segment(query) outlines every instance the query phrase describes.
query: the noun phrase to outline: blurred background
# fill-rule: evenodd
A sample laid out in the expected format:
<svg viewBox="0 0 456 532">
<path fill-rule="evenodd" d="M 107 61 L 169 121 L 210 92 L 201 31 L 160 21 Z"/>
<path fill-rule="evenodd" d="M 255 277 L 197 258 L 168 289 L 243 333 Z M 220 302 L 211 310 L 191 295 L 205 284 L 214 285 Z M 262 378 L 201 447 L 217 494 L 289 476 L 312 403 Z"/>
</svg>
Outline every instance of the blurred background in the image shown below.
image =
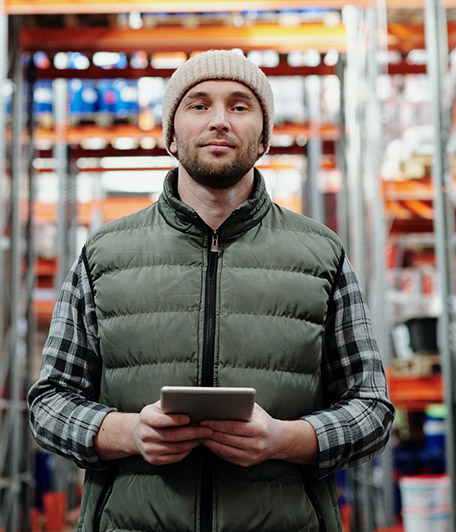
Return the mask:
<svg viewBox="0 0 456 532">
<path fill-rule="evenodd" d="M 361 2 L 253 1 L 128 1 L 0 0 L 0 530 L 4 532 L 73 531 L 78 515 L 83 473 L 67 461 L 37 448 L 30 438 L 25 399 L 28 388 L 36 378 L 55 300 L 62 280 L 90 232 L 102 224 L 150 205 L 160 194 L 165 173 L 176 164 L 163 147 L 161 125 L 162 97 L 172 71 L 195 53 L 210 49 L 235 49 L 259 65 L 271 81 L 275 100 L 275 123 L 271 151 L 258 162 L 273 200 L 281 205 L 321 221 L 339 234 L 367 297 L 386 369 L 391 397 L 398 411 L 389 450 L 372 463 L 337 475 L 344 531 L 456 532 L 454 396 L 455 321 L 454 236 L 456 141 L 454 104 L 456 93 L 456 2 L 402 0 Z"/>
</svg>

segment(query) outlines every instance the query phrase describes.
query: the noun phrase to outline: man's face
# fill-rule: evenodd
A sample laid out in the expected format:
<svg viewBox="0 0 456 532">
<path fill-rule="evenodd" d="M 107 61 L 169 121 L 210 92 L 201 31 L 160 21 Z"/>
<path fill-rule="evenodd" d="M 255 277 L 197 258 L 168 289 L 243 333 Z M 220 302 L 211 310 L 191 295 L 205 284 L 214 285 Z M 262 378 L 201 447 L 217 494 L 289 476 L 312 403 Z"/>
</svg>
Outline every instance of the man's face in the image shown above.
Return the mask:
<svg viewBox="0 0 456 532">
<path fill-rule="evenodd" d="M 199 83 L 189 90 L 182 99 L 175 113 L 173 140 L 170 145 L 170 151 L 175 154 L 182 166 L 195 181 L 210 188 L 225 189 L 235 185 L 252 168 L 259 157 L 264 153 L 263 136 L 263 115 L 260 103 L 255 95 L 247 86 L 235 81 L 213 80 Z"/>
</svg>

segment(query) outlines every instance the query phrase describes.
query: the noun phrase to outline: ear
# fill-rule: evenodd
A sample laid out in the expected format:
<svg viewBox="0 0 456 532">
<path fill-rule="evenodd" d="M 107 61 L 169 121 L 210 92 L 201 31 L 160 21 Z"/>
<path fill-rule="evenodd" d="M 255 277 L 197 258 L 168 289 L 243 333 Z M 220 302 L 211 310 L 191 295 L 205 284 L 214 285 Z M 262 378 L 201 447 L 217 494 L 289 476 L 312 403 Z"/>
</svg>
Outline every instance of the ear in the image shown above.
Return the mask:
<svg viewBox="0 0 456 532">
<path fill-rule="evenodd" d="M 177 152 L 177 145 L 176 140 L 174 132 L 172 136 L 172 140 L 170 143 L 169 147 L 169 151 L 174 154 L 178 153 Z"/>
<path fill-rule="evenodd" d="M 264 135 L 262 134 L 259 140 L 258 151 L 258 157 L 260 157 L 264 154 L 265 150 L 264 141 L 263 143 Z"/>
</svg>

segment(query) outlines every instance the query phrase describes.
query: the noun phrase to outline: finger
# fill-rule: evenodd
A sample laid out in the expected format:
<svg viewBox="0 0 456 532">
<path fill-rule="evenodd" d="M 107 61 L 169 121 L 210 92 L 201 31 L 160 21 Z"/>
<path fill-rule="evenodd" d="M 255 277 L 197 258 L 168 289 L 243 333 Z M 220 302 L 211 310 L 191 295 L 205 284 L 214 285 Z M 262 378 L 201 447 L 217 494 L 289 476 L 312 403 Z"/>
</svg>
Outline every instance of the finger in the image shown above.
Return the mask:
<svg viewBox="0 0 456 532">
<path fill-rule="evenodd" d="M 163 465 L 180 462 L 187 457 L 190 451 L 182 453 L 170 454 L 165 454 L 157 456 L 149 456 L 151 457 L 145 456 L 145 460 L 155 465 Z"/>
<path fill-rule="evenodd" d="M 201 440 L 188 440 L 183 442 L 171 443 L 164 442 L 162 443 L 153 443 L 145 446 L 145 450 L 147 453 L 166 454 L 177 454 L 185 452 L 190 452 L 194 448 L 201 445 Z"/>
<path fill-rule="evenodd" d="M 267 448 L 267 440 L 263 437 L 254 437 L 241 435 L 241 436 L 214 431 L 213 435 L 207 441 L 212 441 L 231 448 L 240 450 L 240 451 L 249 453 L 258 457 L 263 456 Z"/>
<path fill-rule="evenodd" d="M 156 465 L 163 463 L 167 463 L 180 461 L 192 451 L 192 449 L 201 445 L 201 440 L 194 440 L 176 444 L 153 444 L 145 445 L 141 454 L 147 461 Z"/>
<path fill-rule="evenodd" d="M 204 441 L 204 445 L 213 453 L 221 458 L 234 464 L 245 467 L 246 466 L 255 464 L 255 458 L 251 456 L 243 450 L 238 448 L 227 446 L 216 441 L 212 440 Z"/>
<path fill-rule="evenodd" d="M 209 427 L 192 427 L 166 428 L 156 428 L 149 434 L 149 439 L 156 439 L 156 435 L 160 441 L 172 443 L 173 442 L 179 442 L 193 440 L 197 440 L 209 438 L 213 435 L 214 431 Z"/>
<path fill-rule="evenodd" d="M 253 440 L 249 437 L 230 434 L 222 432 L 214 431 L 212 435 L 208 439 L 208 440 L 217 442 L 223 445 L 229 446 L 234 448 L 243 449 L 247 449 L 253 447 Z"/>
<path fill-rule="evenodd" d="M 246 422 L 219 420 L 209 420 L 200 422 L 200 426 L 209 427 L 215 431 L 228 434 L 245 435 L 249 435 L 252 430 L 252 425 L 250 422 Z"/>
<path fill-rule="evenodd" d="M 160 412 L 146 412 L 142 418 L 142 421 L 150 426 L 155 427 L 166 427 L 181 426 L 185 426 L 190 424 L 190 420 L 189 416 L 185 415 L 170 415 L 164 414 Z"/>
<path fill-rule="evenodd" d="M 191 422 L 189 416 L 182 414 L 164 414 L 161 409 L 159 400 L 155 403 L 147 405 L 142 409 L 140 414 L 141 420 L 145 423 L 151 426 L 176 426 L 187 425 Z"/>
</svg>

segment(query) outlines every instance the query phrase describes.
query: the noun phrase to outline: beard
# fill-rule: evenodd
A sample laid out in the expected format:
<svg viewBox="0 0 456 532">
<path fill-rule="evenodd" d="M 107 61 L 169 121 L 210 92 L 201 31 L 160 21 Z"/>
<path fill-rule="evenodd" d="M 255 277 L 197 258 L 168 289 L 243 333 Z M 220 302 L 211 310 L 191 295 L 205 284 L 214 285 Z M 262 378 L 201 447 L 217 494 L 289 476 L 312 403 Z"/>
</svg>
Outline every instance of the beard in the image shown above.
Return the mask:
<svg viewBox="0 0 456 532">
<path fill-rule="evenodd" d="M 205 158 L 199 149 L 207 143 L 208 139 L 197 141 L 194 145 L 176 138 L 177 152 L 176 156 L 180 163 L 195 182 L 206 187 L 219 190 L 227 189 L 237 184 L 253 167 L 259 157 L 258 151 L 259 141 L 255 144 L 255 142 L 249 141 L 242 145 L 239 142 L 235 143 L 230 139 L 217 137 L 216 139 L 209 139 L 226 141 L 235 146 L 238 152 L 236 158 L 232 160 L 224 154 L 220 154 L 214 153 Z"/>
</svg>

